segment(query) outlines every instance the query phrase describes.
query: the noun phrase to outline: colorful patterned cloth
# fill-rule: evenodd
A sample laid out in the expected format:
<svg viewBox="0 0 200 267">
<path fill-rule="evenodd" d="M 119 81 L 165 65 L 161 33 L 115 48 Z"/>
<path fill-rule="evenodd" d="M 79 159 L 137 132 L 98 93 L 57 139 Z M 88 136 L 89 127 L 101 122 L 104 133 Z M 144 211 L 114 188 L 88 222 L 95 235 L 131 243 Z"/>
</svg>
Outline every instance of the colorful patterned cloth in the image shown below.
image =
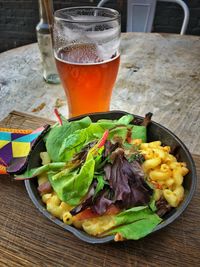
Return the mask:
<svg viewBox="0 0 200 267">
<path fill-rule="evenodd" d="M 6 174 L 8 170 L 8 169 L 11 165 L 12 167 L 13 172 L 17 172 L 21 170 L 24 166 L 26 162 L 27 156 L 28 156 L 31 149 L 37 140 L 40 135 L 47 129 L 47 126 L 43 126 L 45 127 L 41 127 L 34 131 L 30 130 L 11 129 L 5 128 L 0 128 L 0 174 Z"/>
</svg>

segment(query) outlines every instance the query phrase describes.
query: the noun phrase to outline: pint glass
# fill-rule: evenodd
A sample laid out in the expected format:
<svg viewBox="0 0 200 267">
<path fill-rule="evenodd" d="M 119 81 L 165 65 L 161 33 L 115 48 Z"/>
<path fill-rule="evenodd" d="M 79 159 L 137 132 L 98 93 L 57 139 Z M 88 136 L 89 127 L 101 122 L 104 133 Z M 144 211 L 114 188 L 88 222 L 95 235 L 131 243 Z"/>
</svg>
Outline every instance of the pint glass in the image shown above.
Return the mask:
<svg viewBox="0 0 200 267">
<path fill-rule="evenodd" d="M 120 43 L 120 34 L 121 30 L 119 13 L 113 9 L 89 7 L 77 7 L 73 8 L 67 8 L 59 10 L 54 13 L 54 26 L 53 30 L 54 50 L 58 72 L 67 97 L 69 116 L 70 117 L 93 112 L 100 112 L 109 110 L 110 103 L 112 92 L 116 79 L 118 71 L 120 59 L 119 47 Z"/>
</svg>

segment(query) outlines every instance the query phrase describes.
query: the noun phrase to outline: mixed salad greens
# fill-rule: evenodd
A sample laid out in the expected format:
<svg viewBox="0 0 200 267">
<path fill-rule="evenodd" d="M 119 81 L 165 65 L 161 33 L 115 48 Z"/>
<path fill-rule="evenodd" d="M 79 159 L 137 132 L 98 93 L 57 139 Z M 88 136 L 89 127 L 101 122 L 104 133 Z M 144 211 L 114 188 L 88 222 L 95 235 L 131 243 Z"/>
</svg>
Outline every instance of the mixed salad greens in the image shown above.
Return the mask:
<svg viewBox="0 0 200 267">
<path fill-rule="evenodd" d="M 82 219 L 93 218 L 97 218 L 106 214 L 112 215 L 112 227 L 106 230 L 101 236 L 110 235 L 118 233 L 124 239 L 138 239 L 143 237 L 152 232 L 153 230 L 162 220 L 158 215 L 158 207 L 155 202 L 154 197 L 154 191 L 152 185 L 147 182 L 143 171 L 141 165 L 144 159 L 133 140 L 140 139 L 145 143 L 147 136 L 147 125 L 151 118 L 151 114 L 147 114 L 143 122 L 137 122 L 132 115 L 128 114 L 117 120 L 99 120 L 96 122 L 92 122 L 89 116 L 82 119 L 70 122 L 61 116 L 60 124 L 55 124 L 44 137 L 47 152 L 51 160 L 51 162 L 43 166 L 32 169 L 28 168 L 24 174 L 17 176 L 17 179 L 27 179 L 35 177 L 43 173 L 47 174 L 50 185 L 57 194 L 60 200 L 70 205 L 72 208 L 70 212 L 72 216 L 82 216 Z"/>
</svg>

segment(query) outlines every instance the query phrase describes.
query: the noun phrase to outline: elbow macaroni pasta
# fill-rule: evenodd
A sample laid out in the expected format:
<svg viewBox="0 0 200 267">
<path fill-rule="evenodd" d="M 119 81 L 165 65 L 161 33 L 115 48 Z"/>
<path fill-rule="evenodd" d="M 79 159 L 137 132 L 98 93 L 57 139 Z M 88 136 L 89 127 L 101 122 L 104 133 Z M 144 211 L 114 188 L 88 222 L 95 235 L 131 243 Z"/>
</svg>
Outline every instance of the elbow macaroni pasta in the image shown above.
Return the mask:
<svg viewBox="0 0 200 267">
<path fill-rule="evenodd" d="M 62 220 L 63 220 L 64 223 L 68 224 L 72 224 L 72 216 L 69 211 L 73 208 L 72 207 L 66 203 L 61 201 L 58 197 L 56 193 L 52 191 L 52 193 L 46 193 L 41 195 L 42 200 L 46 205 L 46 209 L 54 216 Z M 38 176 L 38 185 L 39 185 L 47 181 L 49 181 L 48 180 L 47 176 L 44 175 L 40 176 L 42 175 Z"/>
<path fill-rule="evenodd" d="M 185 162 L 177 162 L 177 159 L 171 154 L 169 154 L 170 150 L 170 146 L 161 146 L 161 141 L 156 141 L 148 143 L 143 143 L 140 145 L 140 149 L 145 159 L 145 160 L 142 166 L 144 172 L 147 176 L 147 180 L 152 183 L 155 188 L 155 200 L 158 200 L 162 195 L 166 200 L 171 207 L 177 207 L 182 200 L 184 196 L 184 189 L 182 185 L 184 177 L 189 171 L 186 166 Z"/>
</svg>

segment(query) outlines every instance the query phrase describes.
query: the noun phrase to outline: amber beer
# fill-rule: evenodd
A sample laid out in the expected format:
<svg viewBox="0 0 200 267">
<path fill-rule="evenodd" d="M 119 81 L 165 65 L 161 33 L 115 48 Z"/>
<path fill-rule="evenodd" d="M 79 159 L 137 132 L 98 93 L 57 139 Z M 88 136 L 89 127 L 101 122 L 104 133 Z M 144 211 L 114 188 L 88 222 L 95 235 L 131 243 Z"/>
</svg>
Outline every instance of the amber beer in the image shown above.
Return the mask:
<svg viewBox="0 0 200 267">
<path fill-rule="evenodd" d="M 68 100 L 69 110 L 69 116 L 71 117 L 83 114 L 94 112 L 108 111 L 112 92 L 116 79 L 118 71 L 120 59 L 119 54 L 114 54 L 108 60 L 103 60 L 99 54 L 98 48 L 93 44 L 76 44 L 60 49 L 56 56 L 56 61 L 58 72 Z"/>
</svg>

